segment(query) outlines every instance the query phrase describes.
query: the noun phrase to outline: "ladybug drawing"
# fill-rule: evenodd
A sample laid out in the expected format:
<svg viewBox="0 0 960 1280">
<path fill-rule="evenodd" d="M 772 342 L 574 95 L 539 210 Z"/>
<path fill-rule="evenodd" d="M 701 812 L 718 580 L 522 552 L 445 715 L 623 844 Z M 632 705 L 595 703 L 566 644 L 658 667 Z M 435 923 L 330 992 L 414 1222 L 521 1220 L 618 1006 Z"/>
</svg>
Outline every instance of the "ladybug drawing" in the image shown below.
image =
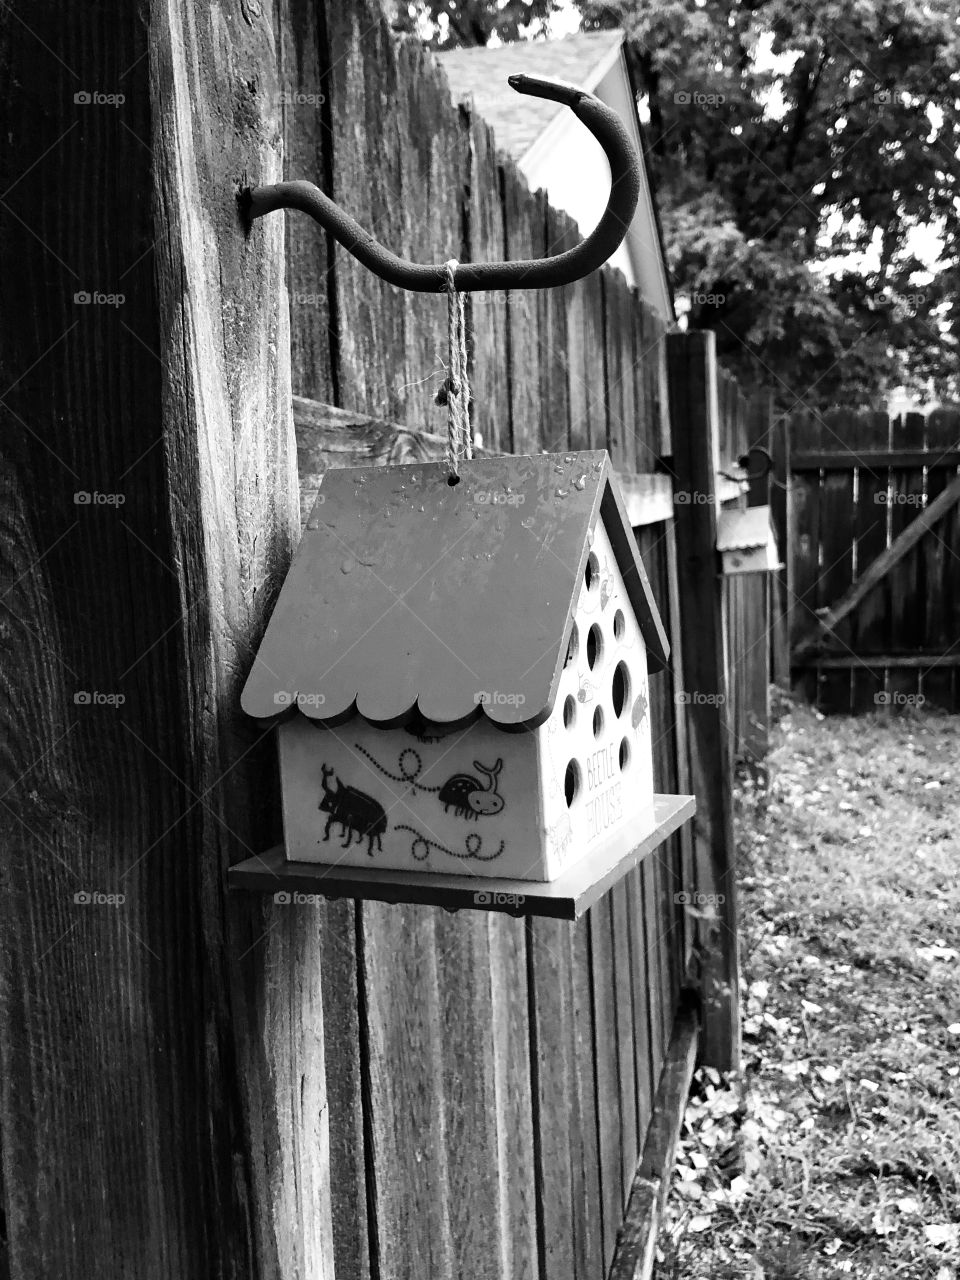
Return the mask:
<svg viewBox="0 0 960 1280">
<path fill-rule="evenodd" d="M 349 848 L 355 837 L 359 843 L 366 837 L 368 844 L 368 855 L 373 856 L 375 841 L 378 850 L 382 852 L 382 836 L 387 830 L 387 819 L 383 808 L 376 800 L 351 786 L 344 786 L 341 779 L 336 778 L 336 790 L 328 784 L 328 779 L 335 774 L 333 768 L 321 765 L 323 794 L 318 809 L 328 814 L 323 839 L 329 840 L 331 824 L 336 823 L 341 826 L 341 832 L 346 838 L 340 847 Z"/>
<path fill-rule="evenodd" d="M 469 774 L 455 774 L 444 783 L 437 796 L 447 813 L 452 808 L 457 815 L 476 821 L 480 815 L 492 815 L 501 812 L 504 807 L 504 800 L 497 790 L 498 777 L 503 767 L 502 758 L 498 758 L 494 766 L 489 768 L 474 760 L 474 768 L 486 776 L 486 783 Z"/>
</svg>

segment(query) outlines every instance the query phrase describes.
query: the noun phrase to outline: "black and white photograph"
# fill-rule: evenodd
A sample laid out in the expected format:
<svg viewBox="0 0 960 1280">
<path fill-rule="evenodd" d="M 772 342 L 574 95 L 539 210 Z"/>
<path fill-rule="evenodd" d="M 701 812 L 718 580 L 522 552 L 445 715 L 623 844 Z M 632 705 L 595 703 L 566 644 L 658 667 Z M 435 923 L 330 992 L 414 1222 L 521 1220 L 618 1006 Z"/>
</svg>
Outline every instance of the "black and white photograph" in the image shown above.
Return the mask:
<svg viewBox="0 0 960 1280">
<path fill-rule="evenodd" d="M 0 1280 L 960 1280 L 960 3 L 949 0 L 0 0 Z"/>
</svg>

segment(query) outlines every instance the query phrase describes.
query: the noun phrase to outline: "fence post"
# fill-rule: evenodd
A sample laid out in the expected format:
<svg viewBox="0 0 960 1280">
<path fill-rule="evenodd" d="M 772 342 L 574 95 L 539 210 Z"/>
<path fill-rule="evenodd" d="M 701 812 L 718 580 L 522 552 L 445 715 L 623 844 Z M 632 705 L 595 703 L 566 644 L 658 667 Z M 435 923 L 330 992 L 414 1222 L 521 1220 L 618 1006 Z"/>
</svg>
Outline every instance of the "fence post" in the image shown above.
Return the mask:
<svg viewBox="0 0 960 1280">
<path fill-rule="evenodd" d="M 666 337 L 675 503 L 675 524 L 680 586 L 680 645 L 685 679 L 690 775 L 698 806 L 694 829 L 696 888 L 700 893 L 717 895 L 716 915 L 705 921 L 701 936 L 703 1019 L 701 1061 L 720 1070 L 738 1069 L 740 1056 L 737 913 L 733 830 L 731 745 L 727 720 L 721 577 L 717 560 L 716 464 L 718 433 L 718 399 L 715 336 L 712 332 L 673 333 Z"/>
</svg>

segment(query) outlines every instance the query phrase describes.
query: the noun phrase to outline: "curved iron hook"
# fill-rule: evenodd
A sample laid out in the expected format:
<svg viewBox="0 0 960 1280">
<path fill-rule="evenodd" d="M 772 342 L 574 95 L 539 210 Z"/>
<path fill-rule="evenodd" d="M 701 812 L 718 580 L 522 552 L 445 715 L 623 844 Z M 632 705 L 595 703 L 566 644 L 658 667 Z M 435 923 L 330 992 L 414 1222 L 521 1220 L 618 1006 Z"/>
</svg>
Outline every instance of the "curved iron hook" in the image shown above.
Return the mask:
<svg viewBox="0 0 960 1280">
<path fill-rule="evenodd" d="M 601 143 L 611 167 L 611 191 L 605 211 L 595 230 L 577 246 L 550 258 L 497 263 L 460 263 L 455 272 L 456 289 L 463 292 L 497 289 L 524 289 L 556 287 L 578 280 L 602 266 L 622 242 L 636 209 L 640 188 L 639 159 L 627 130 L 617 114 L 589 92 L 564 83 L 522 75 L 509 76 L 509 86 L 520 93 L 566 104 Z M 396 256 L 313 184 L 305 181 L 293 181 L 247 189 L 240 195 L 242 212 L 249 221 L 281 208 L 297 209 L 309 214 L 367 268 L 391 284 L 416 292 L 442 292 L 448 284 L 445 265 L 412 263 Z"/>
</svg>

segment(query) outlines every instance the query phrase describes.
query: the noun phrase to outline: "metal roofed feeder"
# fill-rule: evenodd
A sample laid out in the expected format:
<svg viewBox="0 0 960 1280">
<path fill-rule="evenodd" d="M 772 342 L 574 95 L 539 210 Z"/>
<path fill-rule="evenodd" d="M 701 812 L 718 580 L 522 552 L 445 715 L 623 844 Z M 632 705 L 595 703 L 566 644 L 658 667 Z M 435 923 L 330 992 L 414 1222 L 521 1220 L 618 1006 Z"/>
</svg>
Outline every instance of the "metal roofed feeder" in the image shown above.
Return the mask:
<svg viewBox="0 0 960 1280">
<path fill-rule="evenodd" d="M 537 264 L 405 265 L 367 236 L 361 245 L 344 230 L 352 221 L 326 198 L 304 200 L 302 183 L 250 193 L 251 217 L 284 205 L 284 190 L 322 222 L 335 209 L 333 234 L 380 275 L 416 289 L 446 288 L 451 319 L 450 450 L 447 462 L 328 471 L 241 696 L 243 710 L 266 725 L 275 723 L 279 742 L 284 846 L 230 868 L 232 886 L 504 910 L 576 918 L 694 812 L 693 797 L 655 796 L 648 675 L 667 665 L 668 645 L 609 457 L 604 450 L 521 457 L 470 457 L 467 430 L 466 364 L 457 365 L 457 303 L 461 287 L 533 287 L 568 282 L 592 271 L 623 235 L 624 209 L 574 250 Z M 616 115 L 580 90 L 512 77 L 573 106 L 609 151 L 612 173 L 627 179 L 638 161 Z"/>
</svg>

